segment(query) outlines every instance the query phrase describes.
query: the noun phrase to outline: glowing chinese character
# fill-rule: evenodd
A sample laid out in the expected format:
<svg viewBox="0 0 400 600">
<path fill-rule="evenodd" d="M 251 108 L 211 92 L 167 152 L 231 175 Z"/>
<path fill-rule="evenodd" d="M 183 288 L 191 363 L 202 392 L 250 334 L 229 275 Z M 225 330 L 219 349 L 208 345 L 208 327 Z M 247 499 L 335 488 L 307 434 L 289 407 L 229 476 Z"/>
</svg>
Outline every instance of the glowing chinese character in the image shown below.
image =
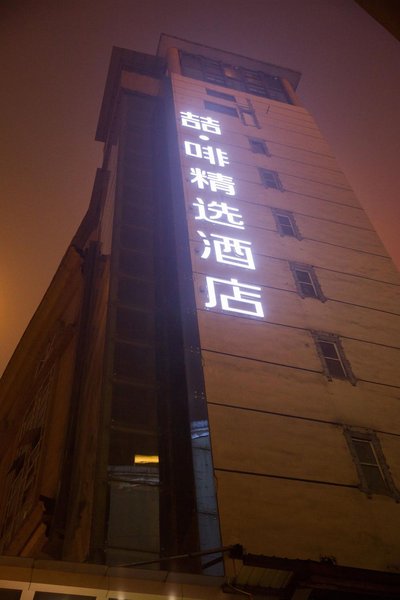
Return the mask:
<svg viewBox="0 0 400 600">
<path fill-rule="evenodd" d="M 185 153 L 190 156 L 198 158 L 202 158 L 209 161 L 213 165 L 217 165 L 223 167 L 229 164 L 228 154 L 219 148 L 214 149 L 212 146 L 202 146 L 197 143 L 186 141 L 184 143 L 185 149 Z"/>
<path fill-rule="evenodd" d="M 239 283 L 237 279 L 226 280 L 210 277 L 206 277 L 207 288 L 209 300 L 205 305 L 206 308 L 212 308 L 217 307 L 219 300 L 222 309 L 226 311 L 249 315 L 263 318 L 264 314 L 261 302 L 259 300 L 261 297 L 261 288 L 253 285 Z M 217 297 L 216 287 L 222 286 L 225 291 L 227 285 L 233 293 L 230 295 L 219 292 Z"/>
<path fill-rule="evenodd" d="M 223 175 L 220 173 L 207 172 L 207 173 L 199 168 L 190 168 L 190 175 L 192 176 L 191 183 L 197 183 L 199 189 L 205 189 L 205 185 L 209 185 L 211 191 L 216 192 L 219 190 L 224 192 L 228 195 L 235 196 L 235 185 L 231 177 Z"/>
<path fill-rule="evenodd" d="M 251 242 L 249 242 L 217 234 L 210 234 L 210 237 L 213 238 L 213 244 L 216 260 L 219 263 L 255 270 L 254 262 L 251 249 Z M 198 233 L 203 240 L 204 246 L 204 250 L 201 258 L 205 259 L 209 258 L 211 251 L 211 243 L 202 231 L 198 231 Z"/>
<path fill-rule="evenodd" d="M 239 209 L 228 206 L 228 203 L 213 201 L 207 204 L 200 198 L 196 197 L 197 202 L 192 205 L 198 208 L 198 215 L 195 216 L 195 220 L 203 220 L 208 222 L 243 230 L 244 228 L 244 224 Z"/>
<path fill-rule="evenodd" d="M 214 120 L 210 117 L 204 117 L 194 114 L 190 112 L 180 111 L 181 118 L 181 122 L 182 126 L 183 126 L 198 130 L 202 130 L 208 133 L 212 133 L 214 134 L 221 135 L 221 131 L 219 121 Z"/>
<path fill-rule="evenodd" d="M 202 130 L 209 133 L 215 133 L 213 134 L 221 135 L 221 133 L 219 121 L 215 120 L 210 117 L 200 117 Z"/>
<path fill-rule="evenodd" d="M 201 130 L 200 117 L 197 115 L 190 113 L 192 112 L 187 112 L 181 111 L 181 124 L 186 127 L 192 128 L 197 130 Z"/>
</svg>

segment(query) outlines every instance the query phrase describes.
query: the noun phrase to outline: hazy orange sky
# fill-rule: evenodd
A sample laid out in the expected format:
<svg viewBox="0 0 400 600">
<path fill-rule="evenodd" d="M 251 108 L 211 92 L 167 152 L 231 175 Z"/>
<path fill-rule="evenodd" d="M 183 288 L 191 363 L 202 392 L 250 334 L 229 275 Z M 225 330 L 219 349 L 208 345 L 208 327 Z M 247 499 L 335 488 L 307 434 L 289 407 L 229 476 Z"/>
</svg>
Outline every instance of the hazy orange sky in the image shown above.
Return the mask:
<svg viewBox="0 0 400 600">
<path fill-rule="evenodd" d="M 96 167 L 101 164 L 101 146 L 94 137 L 112 45 L 155 54 L 160 33 L 164 32 L 298 70 L 303 74 L 298 93 L 321 127 L 351 184 L 394 260 L 400 266 L 399 224 L 400 150 L 400 43 L 351 0 L 69 0 L 63 3 L 52 0 L 3 0 L 0 6 L 1 91 L 0 98 L 1 137 L 0 184 L 1 200 L 0 241 L 0 371 L 1 373 L 46 289 L 57 266 L 88 205 Z"/>
</svg>

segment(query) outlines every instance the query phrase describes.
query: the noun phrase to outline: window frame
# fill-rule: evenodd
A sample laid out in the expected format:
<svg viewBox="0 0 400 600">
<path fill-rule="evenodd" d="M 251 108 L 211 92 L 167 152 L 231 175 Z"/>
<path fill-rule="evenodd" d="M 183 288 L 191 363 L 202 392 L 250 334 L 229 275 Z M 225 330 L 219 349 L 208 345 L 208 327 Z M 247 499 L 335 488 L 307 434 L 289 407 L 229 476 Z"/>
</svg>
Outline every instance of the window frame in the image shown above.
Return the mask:
<svg viewBox="0 0 400 600">
<path fill-rule="evenodd" d="M 267 145 L 265 141 L 266 140 L 264 140 L 260 138 L 248 137 L 248 140 L 251 152 L 255 154 L 259 154 L 267 156 L 271 156 Z M 256 150 L 257 147 L 263 149 L 260 151 Z"/>
<path fill-rule="evenodd" d="M 297 291 L 299 295 L 303 298 L 312 298 L 318 300 L 325 303 L 327 299 L 323 292 L 314 268 L 312 265 L 289 261 L 289 265 L 292 272 Z M 299 271 L 307 272 L 310 278 L 313 288 L 315 292 L 315 296 L 305 294 L 302 288 L 302 283 L 299 279 L 297 275 L 298 270 Z"/>
<path fill-rule="evenodd" d="M 210 88 L 205 88 L 206 94 L 210 96 L 232 102 L 237 102 L 235 97 L 233 95 L 218 91 L 219 90 L 214 90 Z"/>
<path fill-rule="evenodd" d="M 239 118 L 238 112 L 236 108 L 218 103 L 206 100 L 203 101 L 205 109 L 229 116 Z"/>
<path fill-rule="evenodd" d="M 261 181 L 262 185 L 267 189 L 275 189 L 279 191 L 283 192 L 284 190 L 279 174 L 277 171 L 271 169 L 267 169 L 263 167 L 257 167 Z M 267 176 L 274 181 L 274 185 L 269 185 L 268 183 Z"/>
<path fill-rule="evenodd" d="M 298 240 L 302 240 L 302 237 L 296 223 L 294 215 L 291 211 L 288 211 L 275 208 L 271 208 L 272 213 L 276 224 L 277 231 L 281 237 L 286 237 L 293 238 Z M 283 230 L 282 225 L 279 220 L 279 216 L 287 217 L 289 220 L 293 231 L 293 235 L 290 235 Z"/>
<path fill-rule="evenodd" d="M 392 496 L 397 502 L 400 502 L 400 493 L 395 484 L 389 467 L 386 460 L 378 437 L 375 431 L 367 429 L 358 429 L 346 426 L 343 430 L 350 452 L 358 474 L 360 491 L 361 490 L 370 498 L 374 495 Z M 376 461 L 376 465 L 386 486 L 386 490 L 379 489 L 373 489 L 363 468 L 363 463 L 353 442 L 357 440 L 368 442 L 372 450 Z M 365 465 L 372 466 L 376 466 L 372 463 L 365 463 Z"/>
<path fill-rule="evenodd" d="M 243 125 L 250 127 L 254 127 L 260 129 L 260 126 L 255 112 L 253 108 L 249 106 L 238 106 L 239 113 L 240 119 Z M 246 114 L 248 118 L 246 121 Z"/>
<path fill-rule="evenodd" d="M 179 50 L 182 75 L 204 81 L 230 89 L 235 89 L 239 91 L 270 99 L 287 104 L 292 104 L 292 101 L 288 94 L 282 81 L 281 77 L 260 71 L 253 70 L 242 66 L 234 65 L 182 50 Z"/>
<path fill-rule="evenodd" d="M 350 381 L 351 385 L 356 385 L 357 380 L 353 372 L 349 361 L 347 358 L 342 345 L 340 337 L 336 334 L 318 331 L 311 331 L 314 340 L 317 352 L 322 364 L 323 372 L 329 381 L 337 380 L 342 381 Z M 345 376 L 343 377 L 339 377 L 332 374 L 329 369 L 329 365 L 320 345 L 320 342 L 329 343 L 335 346 L 337 356 Z"/>
</svg>

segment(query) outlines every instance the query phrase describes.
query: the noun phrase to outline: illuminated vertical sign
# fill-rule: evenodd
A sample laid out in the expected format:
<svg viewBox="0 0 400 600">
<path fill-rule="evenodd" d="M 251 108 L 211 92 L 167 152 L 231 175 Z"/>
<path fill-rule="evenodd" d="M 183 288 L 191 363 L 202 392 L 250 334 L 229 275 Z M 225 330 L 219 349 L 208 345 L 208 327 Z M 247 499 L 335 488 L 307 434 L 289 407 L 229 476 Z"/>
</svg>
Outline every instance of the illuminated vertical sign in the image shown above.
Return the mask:
<svg viewBox="0 0 400 600">
<path fill-rule="evenodd" d="M 207 260 L 212 257 L 216 262 L 232 266 L 239 269 L 256 270 L 250 241 L 238 237 L 223 234 L 227 231 L 221 228 L 228 228 L 245 231 L 245 224 L 238 208 L 232 206 L 231 201 L 215 201 L 210 194 L 220 192 L 232 198 L 236 196 L 235 182 L 233 178 L 218 171 L 208 171 L 208 164 L 206 168 L 191 167 L 189 171 L 190 182 L 196 191 L 200 190 L 202 197 L 196 196 L 192 205 L 195 209 L 195 219 L 199 224 L 203 221 L 213 225 L 216 229 L 207 235 L 200 229 L 196 230 L 203 244 L 202 259 Z M 242 283 L 235 277 L 227 280 L 211 276 L 206 276 L 208 300 L 205 304 L 206 309 L 218 307 L 225 312 L 230 312 L 263 318 L 264 314 L 261 299 L 261 290 L 259 286 Z M 228 154 L 214 143 L 222 134 L 219 121 L 206 116 L 197 115 L 190 112 L 180 111 L 180 123 L 182 127 L 197 130 L 199 142 L 184 140 L 184 151 L 187 156 L 205 161 L 211 166 L 223 168 L 230 164 Z"/>
</svg>

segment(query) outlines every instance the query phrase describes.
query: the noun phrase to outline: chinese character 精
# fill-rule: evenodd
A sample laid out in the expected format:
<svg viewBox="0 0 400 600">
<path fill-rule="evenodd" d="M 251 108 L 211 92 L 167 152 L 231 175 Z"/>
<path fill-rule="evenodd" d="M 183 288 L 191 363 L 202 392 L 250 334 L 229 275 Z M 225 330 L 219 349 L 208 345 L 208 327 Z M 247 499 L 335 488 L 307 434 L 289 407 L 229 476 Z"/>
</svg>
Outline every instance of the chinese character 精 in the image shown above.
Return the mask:
<svg viewBox="0 0 400 600">
<path fill-rule="evenodd" d="M 221 191 L 225 192 L 228 195 L 235 196 L 235 185 L 232 177 L 226 176 L 219 173 L 207 172 L 199 168 L 190 168 L 190 175 L 192 176 L 191 183 L 197 183 L 199 189 L 204 189 L 206 185 L 210 185 L 210 190 L 214 192 Z"/>
</svg>

